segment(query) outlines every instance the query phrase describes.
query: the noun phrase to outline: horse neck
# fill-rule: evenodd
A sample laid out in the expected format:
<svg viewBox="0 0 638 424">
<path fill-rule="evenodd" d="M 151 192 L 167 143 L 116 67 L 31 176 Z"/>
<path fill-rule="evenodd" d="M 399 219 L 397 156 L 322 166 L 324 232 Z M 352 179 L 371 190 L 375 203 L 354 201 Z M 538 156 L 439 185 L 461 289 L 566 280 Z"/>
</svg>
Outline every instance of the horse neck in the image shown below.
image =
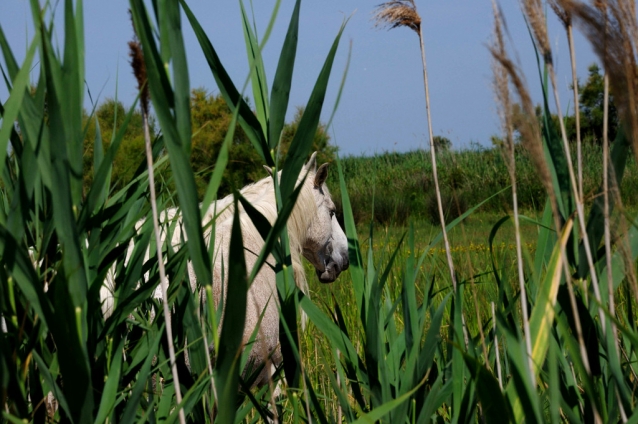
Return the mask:
<svg viewBox="0 0 638 424">
<path fill-rule="evenodd" d="M 308 294 L 308 287 L 301 257 L 303 248 L 307 238 L 307 231 L 316 213 L 316 206 L 313 191 L 314 174 L 309 174 L 306 180 L 287 223 L 288 237 L 295 280 L 302 291 Z M 271 176 L 243 188 L 241 194 L 273 225 L 278 215 L 275 198 L 274 185 Z M 233 196 L 229 195 L 219 200 L 210 206 L 204 217 L 204 224 L 209 223 L 216 215 L 218 224 L 233 218 L 234 206 Z M 241 207 L 240 212 L 240 218 L 245 222 L 251 220 Z"/>
</svg>

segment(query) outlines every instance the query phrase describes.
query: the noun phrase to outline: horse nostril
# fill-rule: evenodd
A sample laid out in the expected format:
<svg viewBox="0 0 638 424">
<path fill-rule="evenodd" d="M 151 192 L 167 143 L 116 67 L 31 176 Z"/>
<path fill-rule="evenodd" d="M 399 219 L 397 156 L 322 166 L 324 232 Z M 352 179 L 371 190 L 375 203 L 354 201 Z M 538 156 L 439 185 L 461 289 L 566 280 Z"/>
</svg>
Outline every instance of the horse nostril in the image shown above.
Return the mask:
<svg viewBox="0 0 638 424">
<path fill-rule="evenodd" d="M 344 271 L 348 269 L 349 267 L 349 259 L 346 257 L 345 256 L 342 268 L 342 271 Z"/>
</svg>

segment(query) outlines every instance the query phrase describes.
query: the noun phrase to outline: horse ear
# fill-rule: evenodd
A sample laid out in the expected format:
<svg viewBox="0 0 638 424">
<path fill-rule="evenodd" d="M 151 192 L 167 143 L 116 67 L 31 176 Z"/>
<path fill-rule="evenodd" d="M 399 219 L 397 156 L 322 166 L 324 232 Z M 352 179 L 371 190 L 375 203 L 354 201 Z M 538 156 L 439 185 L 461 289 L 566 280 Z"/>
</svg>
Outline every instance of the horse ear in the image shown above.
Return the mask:
<svg viewBox="0 0 638 424">
<path fill-rule="evenodd" d="M 316 171 L 317 168 L 316 161 L 317 152 L 315 151 L 311 156 L 309 160 L 304 167 L 306 171 Z"/>
<path fill-rule="evenodd" d="M 328 169 L 329 163 L 324 163 L 318 168 L 315 176 L 314 185 L 316 187 L 321 187 L 325 181 L 328 175 Z"/>
<path fill-rule="evenodd" d="M 271 177 L 273 176 L 273 170 L 269 167 L 265 165 L 263 165 L 264 168 Z"/>
</svg>

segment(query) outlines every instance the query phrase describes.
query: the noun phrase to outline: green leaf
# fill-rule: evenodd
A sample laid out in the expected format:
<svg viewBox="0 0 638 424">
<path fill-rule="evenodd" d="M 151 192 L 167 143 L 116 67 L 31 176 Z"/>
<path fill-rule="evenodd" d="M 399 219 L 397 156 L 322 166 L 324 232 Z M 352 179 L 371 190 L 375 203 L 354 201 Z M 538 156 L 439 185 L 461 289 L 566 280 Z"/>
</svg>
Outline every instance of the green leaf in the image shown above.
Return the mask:
<svg viewBox="0 0 638 424">
<path fill-rule="evenodd" d="M 124 340 L 121 340 L 114 352 L 114 357 L 110 367 L 100 402 L 98 412 L 95 421 L 96 424 L 105 423 L 112 411 L 115 405 L 122 367 Z"/>
<path fill-rule="evenodd" d="M 9 97 L 7 101 L 4 105 L 4 111 L 2 117 L 2 124 L 0 127 L 0 175 L 5 167 L 5 160 L 7 153 L 8 142 L 11 134 L 14 130 L 14 125 L 20 111 L 23 99 L 29 87 L 31 66 L 36 49 L 39 44 L 36 37 L 31 43 L 28 50 L 23 64 L 16 76 L 13 82 L 13 86 Z"/>
<path fill-rule="evenodd" d="M 596 258 L 596 252 L 604 235 L 604 196 L 602 196 L 605 187 L 600 187 L 594 198 L 595 199 L 591 208 L 586 228 L 592 254 L 595 262 L 601 259 L 601 254 Z M 613 181 L 612 176 L 614 177 L 618 187 L 620 187 L 622 182 L 630 149 L 630 143 L 621 125 L 612 147 L 610 160 L 612 167 L 609 171 L 610 175 L 609 182 Z M 579 246 L 579 254 L 578 273 L 581 278 L 586 279 L 589 274 L 589 268 L 586 256 L 585 247 L 582 240 Z M 609 209 L 610 215 L 615 205 L 614 196 L 609 196 Z M 607 274 L 602 272 L 601 277 Z"/>
<path fill-rule="evenodd" d="M 248 58 L 250 72 L 252 83 L 253 96 L 256 106 L 256 114 L 261 126 L 263 134 L 267 134 L 269 115 L 268 103 L 269 105 L 267 82 L 261 50 L 257 37 L 256 32 L 252 29 L 242 0 L 239 1 L 242 18 L 242 25 Z"/>
<path fill-rule="evenodd" d="M 120 421 L 122 423 L 131 423 L 135 421 L 137 411 L 140 405 L 140 400 L 142 396 L 151 372 L 151 368 L 156 356 L 162 336 L 164 332 L 164 323 L 158 331 L 154 331 L 148 332 L 145 336 L 148 341 L 149 350 L 146 356 L 142 367 L 139 372 L 133 385 L 130 396 L 127 399 L 126 405 Z"/>
<path fill-rule="evenodd" d="M 312 142 L 318 126 L 322 108 L 332 67 L 341 36 L 345 28 L 345 22 L 341 27 L 335 39 L 316 82 L 299 124 L 297 131 L 294 136 L 287 154 L 281 177 L 281 194 L 282 198 L 287 198 L 294 188 L 296 180 L 309 153 L 312 146 Z"/>
<path fill-rule="evenodd" d="M 159 27 L 162 35 L 166 34 L 166 38 L 162 38 L 162 45 L 164 45 L 164 39 L 169 41 L 171 60 L 172 58 L 173 71 L 175 110 L 175 118 L 177 130 L 184 154 L 188 157 L 190 156 L 191 126 L 189 75 L 186 58 L 186 51 L 183 38 L 181 24 L 181 14 L 177 3 L 173 1 L 160 0 L 159 14 L 162 25 Z"/>
<path fill-rule="evenodd" d="M 403 403 L 409 400 L 410 396 L 418 390 L 424 382 L 426 380 L 423 380 L 412 390 L 397 398 L 387 402 L 382 405 L 375 408 L 371 411 L 367 413 L 361 414 L 361 417 L 352 424 L 374 423 L 381 419 L 393 410 Z"/>
<path fill-rule="evenodd" d="M 219 411 L 218 419 L 222 422 L 233 422 L 236 410 L 235 401 L 239 385 L 239 362 L 241 355 L 244 330 L 248 287 L 247 274 L 238 205 L 238 196 L 235 194 L 234 216 L 228 253 L 230 258 L 234 258 L 228 265 L 228 281 L 233 283 L 227 285 L 227 294 L 219 346 L 220 346 L 215 366 L 215 381 Z"/>
<path fill-rule="evenodd" d="M 170 107 L 173 103 L 174 94 L 166 79 L 164 68 L 154 43 L 153 36 L 144 6 L 141 0 L 131 0 L 131 6 L 136 29 L 142 43 L 149 82 L 152 102 L 164 135 L 164 140 L 168 151 L 184 224 L 188 238 L 187 243 L 193 265 L 198 281 L 205 282 L 212 281 L 211 266 L 203 238 L 200 212 L 198 203 L 196 185 L 188 157 L 182 148 L 182 144 L 190 141 L 181 139 Z"/>
<path fill-rule="evenodd" d="M 299 20 L 300 0 L 296 0 L 292 15 L 281 52 L 272 87 L 270 106 L 270 116 L 268 138 L 269 149 L 274 149 L 278 142 L 284 126 L 286 113 L 288 106 L 290 92 L 298 39 Z"/>
<path fill-rule="evenodd" d="M 274 166 L 274 162 L 270 154 L 267 142 L 261 129 L 261 125 L 248 105 L 242 98 L 222 64 L 213 46 L 199 23 L 190 9 L 186 4 L 184 0 L 179 0 L 198 40 L 221 93 L 232 112 L 236 109 L 235 105 L 239 104 L 239 120 L 242 128 L 261 157 L 265 164 L 269 166 Z"/>
<path fill-rule="evenodd" d="M 564 259 L 563 252 L 571 233 L 573 222 L 570 218 L 564 225 L 562 231 L 559 241 L 555 247 L 550 260 L 545 279 L 542 282 L 535 300 L 535 304 L 530 317 L 529 326 L 532 345 L 532 361 L 534 365 L 533 372 L 537 377 L 543 364 L 548 347 L 550 334 L 553 324 L 555 313 L 555 307 L 558 291 L 562 276 Z"/>
<path fill-rule="evenodd" d="M 339 178 L 340 189 L 342 197 L 342 205 L 346 235 L 348 239 L 349 269 L 353 284 L 353 288 L 358 309 L 363 320 L 364 302 L 365 278 L 363 267 L 363 262 L 355 224 L 350 200 L 340 159 L 337 155 L 337 163 Z"/>
<path fill-rule="evenodd" d="M 209 210 L 209 208 L 213 201 L 217 199 L 217 193 L 223 177 L 224 172 L 227 166 L 229 159 L 229 149 L 233 142 L 239 111 L 239 107 L 235 107 L 232 117 L 231 122 L 217 157 L 211 178 L 202 202 L 201 209 L 205 215 Z M 222 211 L 216 211 L 216 213 L 220 213 Z"/>
<path fill-rule="evenodd" d="M 463 357 L 477 385 L 477 394 L 482 407 L 481 411 L 486 422 L 504 422 L 504 420 L 513 421 L 514 419 L 509 403 L 501 392 L 499 384 L 497 380 L 491 372 L 481 363 L 475 358 L 463 352 Z"/>
</svg>

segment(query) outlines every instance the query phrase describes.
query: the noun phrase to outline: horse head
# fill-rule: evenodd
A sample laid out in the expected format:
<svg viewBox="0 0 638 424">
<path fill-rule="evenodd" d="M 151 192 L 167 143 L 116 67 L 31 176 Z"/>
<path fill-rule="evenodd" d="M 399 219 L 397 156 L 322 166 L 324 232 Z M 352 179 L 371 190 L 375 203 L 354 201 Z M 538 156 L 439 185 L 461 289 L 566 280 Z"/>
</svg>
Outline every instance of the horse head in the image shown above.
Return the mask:
<svg viewBox="0 0 638 424">
<path fill-rule="evenodd" d="M 316 215 L 312 220 L 303 247 L 303 254 L 314 266 L 319 280 L 323 283 L 329 283 L 334 282 L 341 272 L 347 269 L 349 265 L 347 237 L 336 219 L 336 208 L 325 182 L 328 175 L 328 162 L 316 168 L 316 151 L 304 167 L 304 171 L 308 173 L 308 178 L 313 178 L 313 192 L 316 205 Z"/>
</svg>

